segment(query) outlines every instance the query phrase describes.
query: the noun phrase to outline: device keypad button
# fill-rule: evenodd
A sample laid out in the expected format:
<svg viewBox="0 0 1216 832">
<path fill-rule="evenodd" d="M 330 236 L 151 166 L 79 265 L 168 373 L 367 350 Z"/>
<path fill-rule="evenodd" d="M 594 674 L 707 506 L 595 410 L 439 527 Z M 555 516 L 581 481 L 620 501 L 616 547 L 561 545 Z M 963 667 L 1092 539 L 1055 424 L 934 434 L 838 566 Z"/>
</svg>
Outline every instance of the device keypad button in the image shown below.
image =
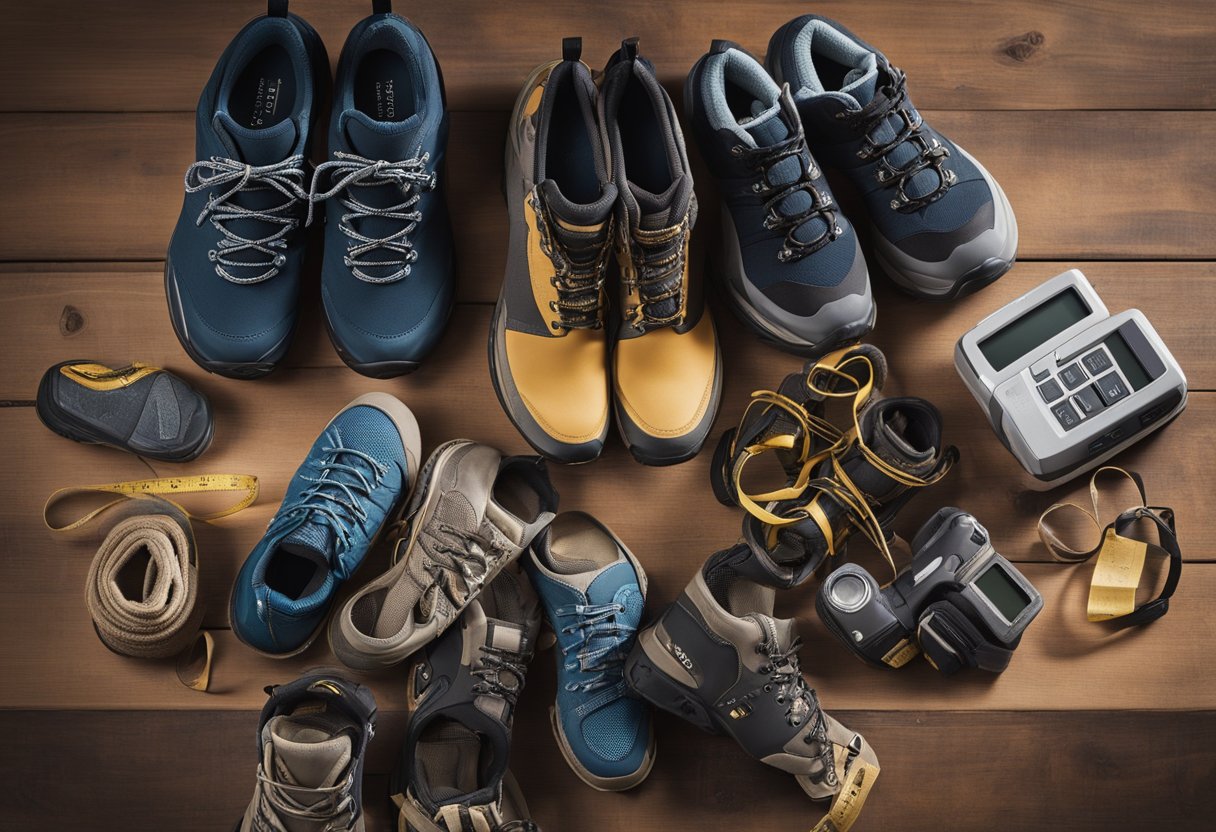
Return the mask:
<svg viewBox="0 0 1216 832">
<path fill-rule="evenodd" d="M 1085 383 L 1087 376 L 1078 363 L 1074 362 L 1060 370 L 1058 374 L 1059 379 L 1069 390 L 1073 390 Z"/>
<path fill-rule="evenodd" d="M 1111 405 L 1129 395 L 1129 391 L 1117 373 L 1111 372 L 1097 381 L 1095 386 L 1106 405 Z"/>
<path fill-rule="evenodd" d="M 1079 411 L 1087 417 L 1092 416 L 1096 412 L 1105 408 L 1105 404 L 1098 393 L 1093 386 L 1088 386 L 1078 391 L 1073 397 L 1073 401 Z"/>
<path fill-rule="evenodd" d="M 1067 431 L 1075 427 L 1081 423 L 1081 419 L 1071 404 L 1066 400 L 1052 407 L 1052 412 L 1061 426 Z"/>
<path fill-rule="evenodd" d="M 1063 393 L 1063 391 L 1058 383 L 1053 379 L 1043 384 L 1038 387 L 1038 391 L 1045 402 L 1050 403 L 1058 399 Z"/>
<path fill-rule="evenodd" d="M 1096 377 L 1100 373 L 1112 367 L 1112 362 L 1110 358 L 1104 350 L 1099 349 L 1090 353 L 1083 358 L 1082 362 L 1091 375 Z"/>
</svg>

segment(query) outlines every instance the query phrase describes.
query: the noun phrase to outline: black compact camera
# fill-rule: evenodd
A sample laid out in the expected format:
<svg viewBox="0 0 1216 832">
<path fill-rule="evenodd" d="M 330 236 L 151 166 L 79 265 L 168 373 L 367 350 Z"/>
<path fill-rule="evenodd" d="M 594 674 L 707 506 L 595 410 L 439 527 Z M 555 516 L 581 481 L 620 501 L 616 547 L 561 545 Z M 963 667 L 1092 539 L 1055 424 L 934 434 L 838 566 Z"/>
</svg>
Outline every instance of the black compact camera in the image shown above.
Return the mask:
<svg viewBox="0 0 1216 832">
<path fill-rule="evenodd" d="M 901 667 L 920 652 L 942 673 L 948 676 L 967 666 L 994 672 L 1004 671 L 1025 629 L 1042 608 L 1042 597 L 1020 571 L 993 549 L 986 529 L 970 513 L 949 506 L 938 511 L 913 537 L 913 560 L 887 587 L 881 587 L 868 571 L 849 563 L 831 573 L 821 587 L 815 604 L 820 618 L 846 646 L 868 663 L 884 667 Z"/>
</svg>

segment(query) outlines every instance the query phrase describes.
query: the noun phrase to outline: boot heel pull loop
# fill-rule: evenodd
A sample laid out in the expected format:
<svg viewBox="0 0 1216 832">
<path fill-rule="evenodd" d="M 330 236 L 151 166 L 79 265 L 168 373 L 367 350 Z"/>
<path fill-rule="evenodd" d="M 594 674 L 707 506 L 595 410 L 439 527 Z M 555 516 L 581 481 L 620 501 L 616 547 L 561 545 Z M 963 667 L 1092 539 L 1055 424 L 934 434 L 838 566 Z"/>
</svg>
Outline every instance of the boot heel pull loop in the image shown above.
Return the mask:
<svg viewBox="0 0 1216 832">
<path fill-rule="evenodd" d="M 268 0 L 267 5 L 267 16 L 284 18 L 288 16 L 288 12 L 289 0 Z"/>
</svg>

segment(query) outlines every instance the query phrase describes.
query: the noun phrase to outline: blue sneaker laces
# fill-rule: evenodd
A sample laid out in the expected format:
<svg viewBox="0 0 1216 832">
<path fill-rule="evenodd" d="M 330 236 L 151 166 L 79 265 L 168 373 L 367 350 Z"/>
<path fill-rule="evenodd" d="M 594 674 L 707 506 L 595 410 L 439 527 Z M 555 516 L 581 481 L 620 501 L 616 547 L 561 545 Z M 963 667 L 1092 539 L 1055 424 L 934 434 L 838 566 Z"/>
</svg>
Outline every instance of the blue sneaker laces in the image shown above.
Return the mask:
<svg viewBox="0 0 1216 832">
<path fill-rule="evenodd" d="M 626 612 L 622 604 L 613 603 L 597 605 L 574 605 L 555 608 L 555 615 L 560 618 L 578 616 L 577 620 L 561 629 L 562 634 L 572 634 L 581 630 L 581 639 L 561 648 L 564 656 L 569 656 L 571 651 L 577 651 L 578 664 L 566 663 L 567 670 L 577 669 L 583 673 L 597 674 L 589 679 L 564 685 L 568 692 L 590 692 L 616 683 L 622 676 L 626 655 L 622 648 L 630 634 L 630 630 L 617 624 L 616 615 Z M 607 642 L 599 646 L 591 647 L 596 639 Z"/>
<path fill-rule="evenodd" d="M 346 550 L 350 544 L 354 526 L 362 527 L 368 516 L 367 510 L 361 503 L 380 483 L 388 468 L 365 452 L 342 447 L 337 443 L 320 449 L 325 456 L 317 465 L 321 471 L 318 477 L 301 477 L 312 484 L 302 492 L 292 505 L 285 506 L 268 530 L 270 536 L 308 521 L 322 522 L 334 531 L 339 552 Z M 370 480 L 362 467 L 338 461 L 344 455 L 352 457 L 352 461 L 362 461 L 370 472 Z M 334 478 L 338 474 L 347 475 L 342 479 Z"/>
<path fill-rule="evenodd" d="M 261 282 L 275 276 L 287 260 L 283 252 L 287 247 L 286 235 L 300 225 L 296 204 L 309 199 L 303 185 L 306 177 L 303 156 L 295 155 L 275 164 L 256 166 L 221 157 L 194 162 L 186 171 L 185 190 L 189 193 L 230 185 L 229 189 L 217 196 L 212 192 L 196 221 L 199 227 L 209 218 L 213 226 L 222 236 L 216 248 L 207 253 L 218 275 L 232 283 L 249 284 Z M 238 193 L 275 190 L 287 199 L 281 204 L 261 209 L 245 208 L 232 200 Z M 248 238 L 228 228 L 227 223 L 242 220 L 256 221 L 280 227 L 265 238 Z M 228 270 L 232 267 L 265 269 L 255 277 L 239 277 Z M 241 260 L 233 257 L 245 251 L 261 253 L 268 260 Z"/>
<path fill-rule="evenodd" d="M 428 152 L 402 161 L 371 160 L 355 154 L 336 152 L 335 159 L 318 165 L 308 198 L 310 222 L 314 205 L 341 193 L 340 203 L 349 211 L 341 216 L 340 229 L 351 240 L 343 262 L 359 280 L 375 284 L 392 283 L 409 275 L 417 253 L 408 237 L 422 219 L 421 211 L 415 207 L 425 191 L 432 191 L 437 186 L 437 173 L 426 169 L 430 156 Z M 370 206 L 355 198 L 351 191 L 351 186 L 374 187 L 396 185 L 405 197 L 402 203 L 382 208 Z M 366 236 L 354 228 L 351 222 L 372 217 L 401 221 L 401 227 L 384 238 Z M 383 249 L 392 254 L 400 255 L 400 259 L 376 260 L 358 259 L 377 249 Z M 328 191 L 318 194 L 319 185 L 327 175 L 338 179 Z M 371 275 L 363 269 L 396 267 L 396 271 L 384 276 Z"/>
</svg>

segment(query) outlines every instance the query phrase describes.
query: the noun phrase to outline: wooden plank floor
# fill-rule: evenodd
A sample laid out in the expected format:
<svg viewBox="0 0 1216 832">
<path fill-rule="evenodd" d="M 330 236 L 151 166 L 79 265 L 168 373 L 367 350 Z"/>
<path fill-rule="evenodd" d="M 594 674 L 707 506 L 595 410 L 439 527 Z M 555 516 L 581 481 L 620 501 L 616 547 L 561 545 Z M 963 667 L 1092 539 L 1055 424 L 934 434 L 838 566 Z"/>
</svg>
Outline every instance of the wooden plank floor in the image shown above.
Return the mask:
<svg viewBox="0 0 1216 832">
<path fill-rule="evenodd" d="M 841 20 L 908 70 L 912 94 L 929 119 L 980 158 L 1008 192 L 1021 225 L 1020 263 L 996 285 L 950 306 L 927 306 L 900 295 L 875 271 L 879 343 L 892 361 L 892 392 L 925 395 L 939 405 L 963 460 L 948 480 L 912 501 L 898 524 L 905 535 L 944 503 L 971 509 L 1044 594 L 1047 603 L 1004 676 L 942 679 L 922 662 L 890 675 L 860 665 L 828 636 L 814 614 L 812 586 L 783 595 L 778 611 L 802 619 L 803 661 L 829 710 L 870 739 L 884 767 L 858 830 L 1209 830 L 1216 807 L 1216 676 L 1209 658 L 1216 635 L 1216 506 L 1209 478 L 1216 439 L 1216 168 L 1216 56 L 1208 2 L 1002 0 L 791 4 L 774 0 L 459 3 L 417 0 L 402 9 L 425 30 L 443 66 L 453 112 L 448 185 L 460 251 L 459 304 L 440 348 L 425 368 L 405 380 L 367 380 L 342 366 L 318 321 L 316 276 L 312 274 L 299 333 L 281 371 L 252 384 L 206 375 L 189 361 L 173 336 L 163 304 L 162 257 L 193 151 L 192 108 L 215 60 L 234 32 L 260 8 L 257 0 L 0 3 L 0 428 L 9 473 L 0 479 L 0 754 L 0 777 L 12 796 L 0 829 L 228 830 L 251 794 L 262 687 L 333 659 L 321 644 L 294 660 L 273 662 L 242 648 L 227 629 L 226 600 L 233 576 L 274 511 L 305 448 L 332 413 L 357 394 L 378 388 L 401 396 L 420 418 L 426 449 L 463 434 L 517 453 L 527 449 L 495 402 L 485 363 L 485 337 L 505 258 L 506 220 L 499 193 L 501 140 L 511 100 L 528 69 L 555 56 L 562 35 L 583 34 L 588 61 L 599 66 L 619 39 L 636 33 L 674 97 L 711 37 L 729 37 L 760 53 L 775 27 L 810 9 Z M 1155 322 L 1187 372 L 1193 391 L 1189 410 L 1169 429 L 1119 458 L 1145 475 L 1152 501 L 1176 508 L 1186 568 L 1169 616 L 1147 629 L 1113 636 L 1083 620 L 1088 572 L 1047 560 L 1034 534 L 1034 520 L 1051 501 L 1085 498 L 1083 481 L 1048 493 L 1033 490 L 992 434 L 952 369 L 952 342 L 975 321 L 1048 277 L 1076 264 L 1085 271 L 1113 311 L 1138 306 Z M 260 476 L 263 497 L 247 512 L 199 529 L 206 622 L 218 642 L 213 694 L 184 690 L 167 665 L 118 658 L 96 641 L 81 593 L 95 540 L 54 537 L 40 523 L 41 502 L 58 486 L 160 475 L 237 470 Z M 535 660 L 517 724 L 513 767 L 545 832 L 689 832 L 707 829 L 788 832 L 810 828 L 818 812 L 787 777 L 747 759 L 729 742 L 660 716 L 658 762 L 650 779 L 632 794 L 593 793 L 565 767 L 546 718 L 555 687 L 551 654 Z M 67 442 L 42 428 L 31 408 L 38 376 L 54 361 L 138 359 L 175 370 L 209 393 L 218 411 L 216 443 L 200 461 L 177 467 Z M 707 485 L 708 455 L 672 469 L 643 469 L 613 437 L 602 461 L 553 473 L 565 508 L 590 510 L 614 528 L 641 557 L 651 577 L 651 612 L 675 597 L 704 557 L 738 537 L 739 513 L 716 504 Z M 771 385 L 800 362 L 760 344 L 714 303 L 726 357 L 726 386 L 717 433 L 737 420 L 749 390 Z M 370 831 L 395 830 L 385 793 L 405 725 L 403 672 L 370 677 L 383 718 L 370 752 L 365 790 Z M 315 25 L 333 57 L 370 2 L 298 0 L 291 7 Z M 715 211 L 703 210 L 694 246 L 713 238 Z M 703 175 L 696 182 L 703 206 L 715 202 L 714 185 Z M 357 580 L 376 574 L 388 557 L 377 550 Z"/>
</svg>

